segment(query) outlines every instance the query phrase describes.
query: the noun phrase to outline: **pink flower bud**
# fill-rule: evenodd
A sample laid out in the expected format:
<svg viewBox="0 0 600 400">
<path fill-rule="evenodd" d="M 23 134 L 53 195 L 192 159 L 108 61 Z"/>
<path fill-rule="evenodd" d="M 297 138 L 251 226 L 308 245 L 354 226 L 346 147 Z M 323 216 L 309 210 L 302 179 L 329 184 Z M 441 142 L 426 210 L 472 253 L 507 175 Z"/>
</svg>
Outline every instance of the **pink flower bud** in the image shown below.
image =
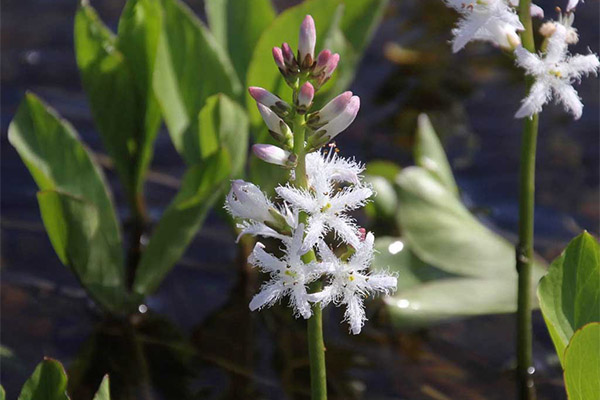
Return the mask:
<svg viewBox="0 0 600 400">
<path fill-rule="evenodd" d="M 252 146 L 253 153 L 259 158 L 264 161 L 269 163 L 278 165 L 287 166 L 289 162 L 289 158 L 291 153 L 284 150 L 276 146 L 267 144 L 256 144 Z"/>
<path fill-rule="evenodd" d="M 265 123 L 270 130 L 277 133 L 287 136 L 291 131 L 288 125 L 280 118 L 269 108 L 258 102 L 257 105 L 258 109 Z"/>
<path fill-rule="evenodd" d="M 365 228 L 362 227 L 358 229 L 358 236 L 360 241 L 363 242 L 367 239 L 366 238 L 367 232 Z"/>
<path fill-rule="evenodd" d="M 272 50 L 273 57 L 276 64 L 281 70 L 285 70 L 285 65 L 283 56 L 282 51 L 279 47 L 274 47 Z"/>
<path fill-rule="evenodd" d="M 349 103 L 353 95 L 352 91 L 346 91 L 333 99 L 317 112 L 319 118 L 318 121 L 320 123 L 324 123 L 328 122 L 332 120 L 338 116 L 343 112 Z"/>
<path fill-rule="evenodd" d="M 314 50 L 316 42 L 316 33 L 315 26 L 313 18 L 308 14 L 304 19 L 302 23 L 300 28 L 298 48 L 300 57 L 299 62 L 302 64 L 306 57 L 309 56 L 311 60 L 314 59 Z"/>
<path fill-rule="evenodd" d="M 276 112 L 280 114 L 288 111 L 292 108 L 284 101 L 264 88 L 256 87 L 249 87 L 248 90 L 251 96 L 259 103 L 265 106 L 270 109 L 274 108 Z"/>
<path fill-rule="evenodd" d="M 339 54 L 336 53 L 331 56 L 328 60 L 325 70 L 325 79 L 329 79 L 337 67 L 340 58 Z"/>
<path fill-rule="evenodd" d="M 317 74 L 321 71 L 324 70 L 332 54 L 330 50 L 326 49 L 320 52 L 317 58 L 317 61 L 315 69 L 315 73 Z"/>
<path fill-rule="evenodd" d="M 281 47 L 284 61 L 288 65 L 293 65 L 294 61 L 295 61 L 293 52 L 290 47 L 288 43 L 284 42 Z"/>
<path fill-rule="evenodd" d="M 309 107 L 313 100 L 315 91 L 313 86 L 311 83 L 307 82 L 300 88 L 300 91 L 298 95 L 298 105 L 301 107 L 305 108 L 305 109 Z"/>
<path fill-rule="evenodd" d="M 341 132 L 347 128 L 354 120 L 360 108 L 360 100 L 358 96 L 353 96 L 350 100 L 346 107 L 338 116 L 322 127 L 319 131 L 325 131 L 324 136 L 328 137 L 330 140 L 336 136 Z"/>
</svg>

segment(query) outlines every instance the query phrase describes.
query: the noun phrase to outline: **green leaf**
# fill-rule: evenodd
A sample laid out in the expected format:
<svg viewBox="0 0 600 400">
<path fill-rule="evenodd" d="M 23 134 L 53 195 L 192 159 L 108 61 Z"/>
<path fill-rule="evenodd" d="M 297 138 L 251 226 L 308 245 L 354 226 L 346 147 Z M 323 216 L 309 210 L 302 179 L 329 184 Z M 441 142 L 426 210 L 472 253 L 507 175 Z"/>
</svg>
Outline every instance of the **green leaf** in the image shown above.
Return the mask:
<svg viewBox="0 0 600 400">
<path fill-rule="evenodd" d="M 74 198 L 78 199 L 94 208 L 97 215 L 97 232 L 104 238 L 107 255 L 112 261 L 110 279 L 117 281 L 124 279 L 123 261 L 119 228 L 108 189 L 101 172 L 69 123 L 59 117 L 54 110 L 50 109 L 33 94 L 28 93 L 19 108 L 9 127 L 8 139 L 18 152 L 32 175 L 41 191 L 57 191 Z M 65 242 L 62 243 L 49 232 L 53 244 L 62 263 L 70 262 L 64 249 L 73 245 Z M 77 221 L 55 221 L 56 226 L 79 223 Z M 80 271 L 92 268 L 86 265 L 71 265 L 75 269 Z"/>
<path fill-rule="evenodd" d="M 227 50 L 239 78 L 244 86 L 248 67 L 252 54 L 261 34 L 271 23 L 275 17 L 275 12 L 269 0 L 207 0 L 205 3 L 206 11 L 210 28 L 216 40 L 222 48 Z"/>
<path fill-rule="evenodd" d="M 420 259 L 434 266 L 450 273 L 474 277 L 496 277 L 500 279 L 516 279 L 515 258 L 515 248 L 507 241 L 491 231 L 476 219 L 456 197 L 456 196 L 427 171 L 418 167 L 410 167 L 403 170 L 396 180 L 399 190 L 399 198 L 401 205 L 398 216 L 400 225 L 407 241 L 411 248 Z M 543 273 L 543 268 L 534 262 L 534 284 Z"/>
<path fill-rule="evenodd" d="M 147 247 L 142 256 L 136 274 L 134 285 L 134 290 L 141 294 L 148 294 L 156 289 L 164 277 L 179 259 L 203 222 L 209 210 L 220 195 L 222 190 L 227 183 L 231 172 L 230 166 L 231 161 L 227 150 L 223 149 L 210 157 L 204 164 L 189 168 L 183 180 L 182 187 L 172 203 L 165 212 L 154 232 Z"/>
<path fill-rule="evenodd" d="M 374 160 L 367 163 L 365 171 L 365 175 L 379 176 L 393 182 L 398 174 L 401 172 L 402 168 L 398 165 L 390 161 L 382 160 Z"/>
<path fill-rule="evenodd" d="M 291 99 L 292 91 L 284 82 L 272 58 L 272 48 L 280 45 L 284 42 L 288 42 L 292 49 L 297 49 L 299 28 L 304 17 L 308 14 L 312 15 L 317 32 L 316 52 L 320 50 L 333 21 L 333 17 L 341 3 L 340 0 L 309 0 L 288 9 L 277 16 L 273 22 L 262 34 L 254 50 L 248 71 L 246 83 L 251 86 L 260 86 L 285 99 Z M 258 126 L 262 120 L 260 114 L 256 108 L 254 99 L 247 94 L 247 102 L 252 124 Z"/>
<path fill-rule="evenodd" d="M 0 387 L 0 400 L 5 400 L 6 394 L 5 395 L 5 390 L 1 384 Z"/>
<path fill-rule="evenodd" d="M 380 176 L 366 175 L 365 180 L 369 183 L 376 194 L 371 203 L 367 204 L 368 209 L 374 209 L 374 216 L 379 216 L 386 219 L 393 219 L 398 209 L 398 198 L 395 189 L 390 181 Z"/>
<path fill-rule="evenodd" d="M 106 148 L 115 163 L 116 168 L 129 195 L 132 196 L 141 191 L 143 184 L 143 177 L 151 159 L 153 143 L 157 133 L 160 121 L 159 110 L 153 97 L 149 79 L 153 66 L 160 24 L 160 10 L 156 1 L 148 0 L 130 0 L 127 4 L 120 22 L 120 35 L 119 39 L 101 22 L 93 8 L 86 3 L 82 3 L 77 12 L 75 19 L 75 46 L 77 62 L 81 73 L 82 82 L 88 96 L 93 116 Z"/>
<path fill-rule="evenodd" d="M 600 392 L 600 322 L 594 322 L 585 325 L 577 330 L 573 335 L 565 353 L 564 366 L 564 379 L 569 400 L 592 400 L 597 399 Z"/>
<path fill-rule="evenodd" d="M 370 41 L 383 16 L 383 13 L 389 0 L 345 0 L 345 7 L 341 27 L 343 34 L 356 52 L 362 52 L 366 47 Z"/>
<path fill-rule="evenodd" d="M 195 124 L 189 128 L 183 136 L 184 145 L 182 155 L 188 164 L 192 165 L 200 163 L 224 147 L 228 149 L 233 163 L 232 168 L 233 175 L 240 175 L 243 171 L 247 157 L 249 124 L 245 110 L 239 105 L 223 94 L 218 94 L 208 98 L 205 105 L 198 114 Z"/>
<path fill-rule="evenodd" d="M 540 282 L 537 293 L 543 315 L 560 359 L 564 366 L 565 349 L 574 332 L 587 323 L 600 321 L 600 247 L 596 239 L 586 232 L 584 232 L 570 242 L 563 254 L 552 263 L 547 274 Z"/>
<path fill-rule="evenodd" d="M 106 374 L 103 378 L 98 390 L 95 395 L 93 399 L 94 400 L 110 400 L 109 378 L 110 377 Z"/>
<path fill-rule="evenodd" d="M 241 94 L 241 86 L 234 69 L 225 52 L 218 44 L 210 32 L 185 4 L 177 0 L 162 0 L 164 12 L 162 34 L 159 40 L 156 63 L 153 78 L 153 87 L 175 147 L 180 154 L 185 153 L 185 142 L 186 130 L 193 129 L 197 116 L 209 96 L 220 92 L 235 98 Z"/>
<path fill-rule="evenodd" d="M 61 363 L 55 360 L 46 357 L 36 368 L 34 372 L 24 385 L 19 396 L 18 400 L 68 400 L 69 398 L 66 393 L 67 381 L 67 376 Z"/>
<path fill-rule="evenodd" d="M 111 238 L 101 228 L 101 219 L 98 209 L 91 203 L 68 194 L 55 191 L 47 190 L 38 193 L 38 201 L 44 225 L 54 248 L 64 264 L 69 265 L 82 284 L 99 303 L 112 311 L 121 311 L 126 302 L 126 294 L 120 249 L 111 245 Z"/>
<path fill-rule="evenodd" d="M 446 188 L 457 196 L 459 193 L 457 186 L 444 150 L 432 125 L 426 114 L 421 114 L 418 118 L 418 125 L 416 135 L 416 141 L 414 150 L 415 154 L 415 161 L 417 165 L 427 170 L 441 182 Z"/>
<path fill-rule="evenodd" d="M 517 280 L 508 279 L 450 278 L 430 281 L 398 293 L 384 299 L 393 320 L 397 325 L 414 327 L 423 326 L 453 318 L 487 314 L 515 312 L 517 308 Z"/>
</svg>

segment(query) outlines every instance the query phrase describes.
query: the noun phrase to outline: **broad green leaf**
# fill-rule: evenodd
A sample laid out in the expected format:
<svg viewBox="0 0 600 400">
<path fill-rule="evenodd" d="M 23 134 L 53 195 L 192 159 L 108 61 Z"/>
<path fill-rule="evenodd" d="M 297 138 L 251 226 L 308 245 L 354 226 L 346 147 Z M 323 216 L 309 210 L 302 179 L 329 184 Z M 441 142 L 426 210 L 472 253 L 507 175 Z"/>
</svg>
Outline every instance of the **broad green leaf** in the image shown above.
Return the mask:
<svg viewBox="0 0 600 400">
<path fill-rule="evenodd" d="M 79 139 L 77 134 L 70 124 L 58 116 L 55 111 L 45 105 L 34 95 L 28 92 L 9 127 L 8 139 L 18 152 L 32 175 L 41 191 L 56 190 L 80 199 L 94 206 L 99 216 L 99 224 L 98 229 L 106 239 L 110 252 L 114 257 L 114 267 L 121 277 L 123 266 L 120 232 L 110 196 L 101 171 Z M 57 253 L 64 263 L 64 255 Z"/>
<path fill-rule="evenodd" d="M 25 383 L 17 400 L 68 400 L 69 398 L 66 393 L 67 381 L 67 377 L 63 367 L 60 362 L 46 357 L 36 368 L 32 375 Z"/>
<path fill-rule="evenodd" d="M 102 380 L 97 392 L 96 393 L 93 399 L 94 400 L 110 400 L 110 393 L 109 376 L 105 375 Z"/>
<path fill-rule="evenodd" d="M 120 25 L 121 35 L 118 39 L 100 20 L 93 8 L 86 3 L 82 3 L 77 12 L 75 19 L 75 46 L 77 62 L 80 70 L 83 84 L 89 99 L 91 111 L 106 148 L 115 163 L 116 168 L 129 195 L 133 196 L 143 188 L 143 177 L 152 156 L 152 146 L 158 130 L 160 119 L 158 108 L 154 100 L 148 76 L 152 71 L 157 41 L 157 36 L 160 25 L 160 11 L 153 0 L 130 1 L 125 8 Z M 121 52 L 120 45 L 125 51 Z"/>
<path fill-rule="evenodd" d="M 403 170 L 396 179 L 399 190 L 400 207 L 398 215 L 400 227 L 411 248 L 421 260 L 450 273 L 474 277 L 493 277 L 507 280 L 516 279 L 515 258 L 515 248 L 507 241 L 487 228 L 471 214 L 455 195 L 426 170 L 418 167 L 410 167 Z M 533 283 L 543 274 L 543 268 L 535 262 Z"/>
<path fill-rule="evenodd" d="M 245 86 L 246 75 L 252 54 L 261 34 L 271 23 L 276 16 L 270 0 L 207 0 L 205 3 L 206 11 L 210 28 L 216 40 L 222 48 L 227 50 L 237 74 L 241 81 L 243 86 Z"/>
<path fill-rule="evenodd" d="M 514 312 L 517 308 L 517 281 L 512 279 L 449 278 L 429 281 L 404 291 L 399 291 L 393 296 L 386 297 L 384 300 L 395 323 L 402 326 L 423 326 L 453 318 L 498 313 Z"/>
<path fill-rule="evenodd" d="M 341 28 L 344 35 L 355 51 L 359 53 L 363 51 L 370 41 L 383 16 L 383 13 L 389 0 L 345 0 L 345 5 L 343 17 L 341 24 Z"/>
<path fill-rule="evenodd" d="M 210 32 L 185 4 L 178 0 L 162 0 L 164 12 L 162 33 L 159 41 L 153 79 L 154 90 L 175 147 L 180 154 L 185 153 L 185 142 L 186 130 L 192 129 L 199 112 L 210 95 L 222 93 L 235 98 L 241 93 L 241 86 L 234 69 L 225 52 L 218 44 Z"/>
<path fill-rule="evenodd" d="M 401 172 L 402 168 L 398 165 L 390 161 L 382 160 L 374 160 L 367 163 L 365 171 L 366 175 L 380 176 L 390 181 L 394 181 L 397 175 Z"/>
<path fill-rule="evenodd" d="M 458 189 L 447 158 L 443 148 L 434 129 L 429 119 L 425 113 L 418 116 L 418 123 L 416 135 L 416 141 L 414 150 L 415 154 L 415 161 L 417 165 L 427 170 L 434 176 L 450 191 L 458 196 Z"/>
<path fill-rule="evenodd" d="M 5 396 L 5 391 L 2 385 L 0 385 L 0 400 L 5 400 L 6 394 Z"/>
<path fill-rule="evenodd" d="M 223 94 L 218 94 L 208 98 L 205 105 L 200 111 L 194 124 L 185 133 L 183 138 L 184 144 L 182 156 L 190 166 L 200 163 L 218 151 L 222 147 L 227 148 L 231 156 L 233 175 L 238 175 L 242 172 L 245 165 L 247 153 L 249 124 L 246 112 L 242 107 Z"/>
<path fill-rule="evenodd" d="M 566 350 L 564 360 L 564 379 L 569 400 L 596 400 L 600 394 L 600 322 L 594 322 L 585 325 L 577 330 L 573 335 Z"/>
<path fill-rule="evenodd" d="M 64 264 L 69 266 L 93 298 L 111 311 L 121 311 L 126 302 L 126 294 L 120 249 L 110 245 L 112 238 L 107 236 L 106 231 L 101 230 L 101 217 L 97 208 L 91 203 L 68 194 L 50 190 L 38 192 L 38 201 L 44 225 L 54 248 Z"/>
<path fill-rule="evenodd" d="M 220 195 L 222 190 L 227 183 L 231 172 L 230 166 L 231 161 L 227 150 L 223 149 L 210 157 L 203 165 L 194 166 L 190 168 L 184 177 L 180 191 L 165 212 L 154 232 L 147 247 L 142 256 L 136 274 L 134 285 L 135 292 L 145 295 L 155 290 L 166 275 L 179 259 L 203 222 L 209 210 Z"/>
<path fill-rule="evenodd" d="M 285 100 L 291 99 L 292 91 L 284 82 L 272 58 L 272 48 L 286 42 L 294 49 L 297 49 L 299 28 L 304 17 L 308 14 L 312 15 L 317 32 L 317 42 L 315 52 L 321 51 L 327 33 L 330 29 L 336 11 L 341 4 L 341 0 L 309 0 L 288 9 L 277 16 L 273 22 L 262 34 L 254 50 L 250 64 L 246 81 L 248 86 L 260 86 L 276 94 Z M 247 102 L 252 124 L 258 126 L 261 120 L 260 114 L 256 108 L 254 100 L 247 94 Z"/>
<path fill-rule="evenodd" d="M 425 263 L 416 257 L 403 238 L 395 237 L 378 237 L 375 242 L 376 253 L 373 262 L 373 268 L 376 270 L 389 271 L 398 274 L 398 280 L 397 293 L 401 293 L 423 283 L 456 276 L 433 267 Z"/>
<path fill-rule="evenodd" d="M 377 196 L 373 197 L 372 202 L 368 203 L 366 210 L 374 210 L 374 216 L 379 216 L 388 219 L 393 219 L 397 211 L 398 205 L 398 198 L 395 189 L 390 181 L 380 176 L 366 175 L 365 179 L 372 187 Z"/>
<path fill-rule="evenodd" d="M 574 332 L 587 323 L 600 321 L 600 247 L 596 239 L 586 232 L 584 232 L 570 242 L 563 254 L 552 263 L 546 276 L 542 278 L 538 287 L 537 293 L 543 315 L 560 359 L 564 367 L 564 358 L 565 350 Z"/>
</svg>

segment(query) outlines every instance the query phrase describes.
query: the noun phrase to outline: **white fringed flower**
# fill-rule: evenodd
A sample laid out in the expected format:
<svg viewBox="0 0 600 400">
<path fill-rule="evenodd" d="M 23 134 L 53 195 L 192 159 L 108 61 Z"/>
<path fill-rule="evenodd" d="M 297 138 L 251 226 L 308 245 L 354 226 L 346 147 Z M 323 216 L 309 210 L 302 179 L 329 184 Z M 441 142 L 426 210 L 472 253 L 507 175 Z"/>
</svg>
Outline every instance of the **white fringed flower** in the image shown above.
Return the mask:
<svg viewBox="0 0 600 400">
<path fill-rule="evenodd" d="M 344 213 L 364 206 L 373 193 L 370 187 L 360 181 L 358 174 L 362 171 L 362 167 L 351 161 L 335 157 L 325 157 L 317 152 L 307 156 L 307 176 L 310 189 L 300 189 L 289 185 L 276 187 L 277 194 L 294 208 L 307 213 L 308 217 L 304 248 L 309 249 L 330 230 L 334 230 L 343 241 L 355 247 L 359 244 L 358 232 L 353 219 Z M 347 182 L 353 184 L 342 189 L 335 185 L 341 182 Z"/>
<path fill-rule="evenodd" d="M 250 303 L 249 308 L 253 311 L 267 306 L 271 306 L 285 296 L 290 296 L 290 305 L 293 309 L 295 314 L 307 319 L 312 315 L 307 285 L 315 280 L 320 276 L 321 272 L 317 263 L 305 264 L 300 257 L 306 253 L 301 251 L 304 229 L 304 225 L 300 224 L 291 238 L 282 241 L 285 245 L 284 257 L 280 259 L 266 252 L 262 243 L 258 242 L 248 260 L 249 263 L 265 272 L 270 274 L 271 279 L 262 286 L 260 292 L 254 296 Z"/>
<path fill-rule="evenodd" d="M 378 292 L 388 294 L 396 290 L 397 278 L 383 273 L 371 274 L 368 270 L 373 258 L 374 235 L 369 232 L 357 248 L 354 254 L 347 262 L 342 262 L 322 240 L 318 242 L 319 255 L 330 278 L 328 284 L 322 291 L 309 296 L 310 302 L 319 302 L 322 308 L 332 302 L 337 305 L 346 305 L 345 320 L 350 324 L 350 331 L 354 334 L 359 334 L 366 320 L 363 299 Z"/>
<path fill-rule="evenodd" d="M 548 41 L 547 51 L 543 57 L 520 47 L 515 52 L 517 65 L 525 69 L 526 74 L 533 76 L 535 80 L 527 97 L 522 101 L 522 105 L 515 115 L 516 118 L 530 117 L 541 111 L 543 106 L 553 97 L 564 106 L 565 110 L 574 115 L 575 119 L 579 119 L 582 115 L 583 105 L 576 90 L 572 86 L 574 82 L 579 82 L 584 75 L 596 74 L 600 64 L 598 57 L 594 54 L 571 56 L 567 49 L 567 29 L 564 25 L 557 23 L 556 29 Z"/>
<path fill-rule="evenodd" d="M 463 0 L 445 0 L 447 5 L 462 14 L 457 26 L 453 31 L 454 37 L 452 45 L 453 52 L 458 52 L 468 43 L 475 40 L 489 41 L 496 45 L 506 48 L 513 48 L 521 42 L 516 32 L 524 29 L 516 13 L 509 3 L 505 0 L 478 0 L 469 3 Z"/>
</svg>

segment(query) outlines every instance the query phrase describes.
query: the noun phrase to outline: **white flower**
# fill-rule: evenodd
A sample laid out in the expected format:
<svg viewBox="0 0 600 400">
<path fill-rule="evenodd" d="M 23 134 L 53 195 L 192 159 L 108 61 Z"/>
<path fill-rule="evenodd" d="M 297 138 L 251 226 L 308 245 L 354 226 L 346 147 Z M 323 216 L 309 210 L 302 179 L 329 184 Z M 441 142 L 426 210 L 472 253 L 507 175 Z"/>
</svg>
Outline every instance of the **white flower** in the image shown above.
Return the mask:
<svg viewBox="0 0 600 400">
<path fill-rule="evenodd" d="M 251 219 L 262 222 L 267 221 L 275 221 L 269 211 L 274 207 L 272 203 L 260 189 L 260 188 L 253 184 L 242 180 L 236 180 L 232 182 L 231 190 L 226 198 L 225 209 L 235 218 Z"/>
<path fill-rule="evenodd" d="M 317 152 L 307 157 L 307 174 L 309 189 L 301 189 L 288 185 L 275 188 L 278 195 L 296 209 L 304 211 L 308 214 L 307 227 L 304 248 L 309 249 L 331 229 L 345 242 L 355 247 L 359 244 L 358 232 L 353 219 L 344 213 L 365 205 L 368 199 L 373 193 L 370 187 L 360 182 L 358 175 L 363 168 L 354 162 L 335 157 L 326 158 Z M 338 188 L 335 183 L 348 182 L 354 184 L 343 188 Z"/>
<path fill-rule="evenodd" d="M 262 286 L 260 292 L 254 296 L 250 303 L 249 308 L 253 311 L 267 306 L 271 306 L 288 294 L 290 298 L 290 305 L 293 309 L 295 314 L 307 319 L 312 315 L 307 285 L 317 279 L 321 275 L 317 263 L 305 264 L 300 257 L 304 254 L 301 249 L 304 232 L 304 225 L 300 224 L 294 233 L 293 237 L 282 241 L 285 245 L 283 260 L 278 258 L 264 251 L 264 245 L 258 242 L 248 260 L 251 264 L 270 274 L 271 279 Z"/>
<path fill-rule="evenodd" d="M 516 64 L 525 69 L 526 74 L 533 76 L 535 80 L 527 97 L 522 101 L 522 105 L 515 115 L 516 118 L 530 117 L 541 111 L 543 106 L 554 96 L 557 102 L 562 103 L 566 111 L 572 113 L 576 119 L 581 118 L 583 106 L 576 90 L 572 86 L 574 82 L 579 82 L 583 75 L 596 74 L 600 64 L 598 57 L 594 54 L 570 56 L 567 49 L 567 28 L 561 24 L 556 24 L 556 30 L 548 40 L 547 50 L 544 58 L 521 47 L 515 50 Z"/>
<path fill-rule="evenodd" d="M 350 325 L 350 331 L 354 334 L 358 334 L 367 319 L 365 315 L 363 300 L 371 294 L 378 292 L 388 294 L 396 290 L 397 278 L 383 273 L 371 274 L 368 270 L 373 258 L 373 251 L 374 237 L 372 233 L 368 233 L 365 238 L 356 249 L 355 253 L 346 263 L 340 260 L 322 240 L 318 242 L 319 255 L 330 278 L 329 283 L 322 291 L 309 296 L 310 302 L 319 302 L 322 308 L 332 302 L 337 305 L 346 305 L 345 319 Z"/>
<path fill-rule="evenodd" d="M 568 3 L 567 8 L 567 12 L 569 12 L 576 8 L 579 2 L 579 0 L 569 0 Z M 583 3 L 583 0 L 580 1 Z"/>
<path fill-rule="evenodd" d="M 459 21 L 457 27 L 452 31 L 454 35 L 453 44 L 452 48 L 455 53 L 462 49 L 468 42 L 476 40 L 482 40 L 491 42 L 499 46 L 511 48 L 518 38 L 516 31 L 525 30 L 513 8 L 504 0 L 478 0 L 468 3 L 463 0 L 445 0 L 446 4 L 461 13 L 462 17 Z"/>
</svg>

